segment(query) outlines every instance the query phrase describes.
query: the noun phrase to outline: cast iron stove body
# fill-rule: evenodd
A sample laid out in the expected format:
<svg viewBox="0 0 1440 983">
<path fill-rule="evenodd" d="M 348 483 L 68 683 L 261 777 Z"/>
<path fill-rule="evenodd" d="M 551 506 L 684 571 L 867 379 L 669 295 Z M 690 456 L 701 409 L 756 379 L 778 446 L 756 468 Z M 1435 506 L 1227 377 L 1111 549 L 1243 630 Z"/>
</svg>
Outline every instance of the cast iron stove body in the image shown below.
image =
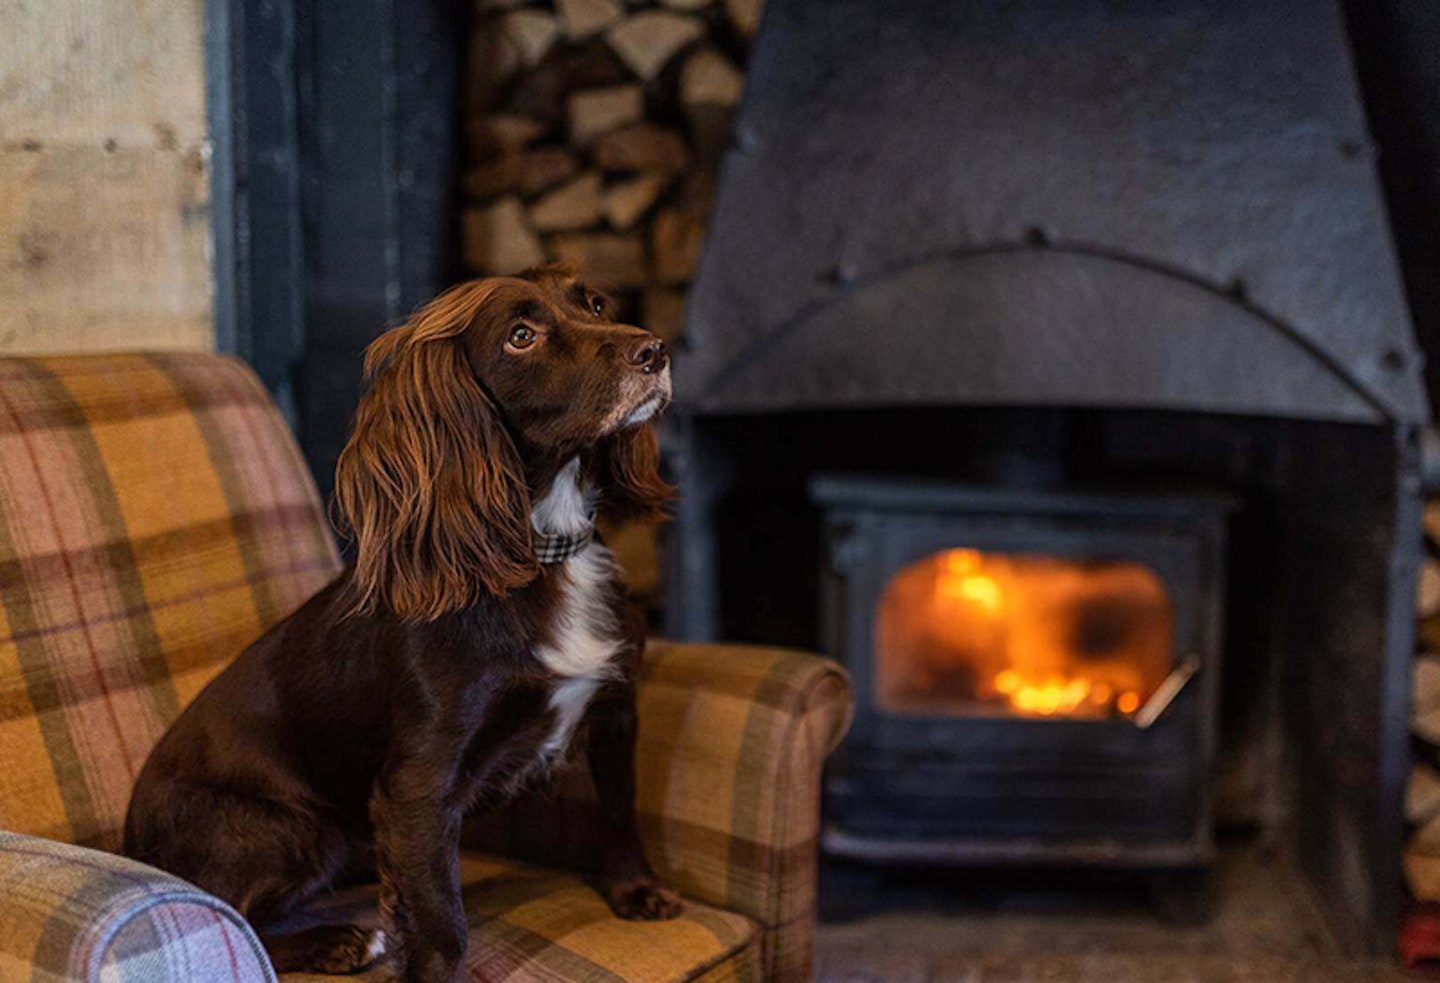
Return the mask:
<svg viewBox="0 0 1440 983">
<path fill-rule="evenodd" d="M 1261 825 L 1300 859 L 1346 943 L 1377 951 L 1391 947 L 1400 899 L 1401 808 L 1420 500 L 1420 437 L 1429 413 L 1340 13 L 1332 0 L 1096 0 L 1092 1 L 770 0 L 760 27 L 676 366 L 678 410 L 672 461 L 684 493 L 675 530 L 668 630 L 682 637 L 825 646 L 857 668 L 861 715 L 831 792 L 835 849 L 923 835 L 969 846 L 926 851 L 937 865 L 985 847 L 1018 858 L 1046 821 L 1037 803 L 1051 797 L 1063 836 L 1105 842 L 1123 822 L 1128 856 L 1163 847 L 1204 855 L 1207 727 L 1216 727 L 1213 815 Z M 810 495 L 817 475 L 845 472 L 883 481 L 939 482 L 993 489 L 988 521 L 1020 528 L 1059 522 L 1063 512 L 1017 493 L 1042 488 L 1054 503 L 1096 487 L 1142 497 L 1157 489 L 1206 489 L 1234 498 L 1227 534 L 1195 554 L 1223 552 L 1172 583 L 1177 657 L 1194 647 L 1204 665 L 1148 735 L 1125 719 L 1074 731 L 1090 762 L 1129 762 L 1180 794 L 1176 804 L 1149 799 L 1155 824 L 1131 816 L 1135 790 L 1053 770 L 1044 781 L 1001 780 L 1026 768 L 1016 739 L 1072 733 L 1071 722 L 1027 721 L 1022 729 L 969 713 L 892 721 L 877 710 L 862 673 L 865 605 L 875 606 L 874 582 L 844 590 L 822 633 L 828 513 L 863 508 Z M 974 699 L 993 709 L 1001 695 L 1045 707 L 1055 686 L 1010 678 L 975 683 Z M 967 807 L 946 814 L 914 789 L 936 774 L 943 761 Z M 1021 591 L 1039 584 L 1031 561 L 981 556 L 974 561 Z M 956 553 L 907 578 L 915 600 L 972 562 Z M 936 549 L 962 549 L 980 514 L 961 510 L 939 524 Z M 976 746 L 998 749 L 989 777 L 972 756 Z M 1223 631 L 1209 629 L 1216 595 L 1224 595 Z M 1218 707 L 1204 695 L 1224 676 Z M 991 588 L 956 586 L 983 600 Z"/>
<path fill-rule="evenodd" d="M 1225 502 L 1216 498 L 1112 496 L 985 490 L 940 483 L 822 476 L 811 483 L 812 496 L 824 513 L 828 581 L 822 604 L 826 649 L 844 662 L 854 681 L 858 710 L 849 738 L 833 762 L 825 795 L 824 848 L 835 856 L 912 863 L 1055 862 L 1177 868 L 1204 866 L 1212 854 L 1211 780 L 1221 665 Z M 996 572 L 984 573 L 976 558 L 1044 558 L 1065 576 L 1028 615 L 1055 620 L 1039 637 L 1012 638 L 988 674 L 1010 684 L 987 700 L 976 698 L 987 671 L 976 672 L 978 635 L 1022 598 L 1000 594 Z M 956 648 L 937 638 L 920 652 L 886 651 L 887 595 L 908 570 L 939 556 L 954 568 L 925 583 L 918 615 L 963 620 Z M 937 666 L 953 675 L 947 699 L 943 676 L 919 687 L 896 673 L 936 673 Z M 1151 584 L 1164 626 L 1153 632 L 1145 618 Z M 919 667 L 880 665 L 885 658 L 929 660 Z M 1133 687 L 1132 707 L 1101 706 L 1124 696 Z M 1145 681 L 1135 664 L 1144 658 L 1155 662 Z"/>
</svg>

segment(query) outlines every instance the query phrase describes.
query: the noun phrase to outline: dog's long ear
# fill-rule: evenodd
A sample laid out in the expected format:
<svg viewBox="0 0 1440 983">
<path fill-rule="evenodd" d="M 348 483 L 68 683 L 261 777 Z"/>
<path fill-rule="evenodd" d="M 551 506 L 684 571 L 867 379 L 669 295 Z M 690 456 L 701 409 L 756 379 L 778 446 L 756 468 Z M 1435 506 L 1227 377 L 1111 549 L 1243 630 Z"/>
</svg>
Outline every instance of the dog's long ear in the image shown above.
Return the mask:
<svg viewBox="0 0 1440 983">
<path fill-rule="evenodd" d="M 472 604 L 483 591 L 501 595 L 532 580 L 538 573 L 529 524 L 530 502 L 517 453 L 488 396 L 474 377 L 459 339 L 485 301 L 485 283 L 447 291 L 406 323 L 380 337 L 367 349 L 365 363 L 368 387 L 356 413 L 353 433 L 336 466 L 335 506 L 338 524 L 356 538 L 355 612 L 387 611 L 406 620 L 430 620 Z"/>
<path fill-rule="evenodd" d="M 595 473 L 599 494 L 598 511 L 603 518 L 611 522 L 636 521 L 654 521 L 668 517 L 668 507 L 675 497 L 675 489 L 664 481 L 659 474 L 659 454 L 658 439 L 652 426 L 645 425 L 614 434 L 602 440 L 598 446 Z"/>
</svg>

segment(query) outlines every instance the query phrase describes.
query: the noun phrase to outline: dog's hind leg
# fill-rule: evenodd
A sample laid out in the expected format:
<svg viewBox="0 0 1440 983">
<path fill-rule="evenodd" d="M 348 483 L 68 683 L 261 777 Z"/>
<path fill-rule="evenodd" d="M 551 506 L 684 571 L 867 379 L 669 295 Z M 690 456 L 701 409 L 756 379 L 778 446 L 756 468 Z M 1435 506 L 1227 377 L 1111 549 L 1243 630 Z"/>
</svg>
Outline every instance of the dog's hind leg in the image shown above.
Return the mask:
<svg viewBox="0 0 1440 983">
<path fill-rule="evenodd" d="M 131 808 L 124 849 L 127 855 L 178 875 L 235 907 L 252 924 L 263 928 L 331 887 L 354 857 L 346 833 L 309 809 L 289 803 L 213 785 L 179 782 L 146 787 L 141 809 Z"/>
</svg>

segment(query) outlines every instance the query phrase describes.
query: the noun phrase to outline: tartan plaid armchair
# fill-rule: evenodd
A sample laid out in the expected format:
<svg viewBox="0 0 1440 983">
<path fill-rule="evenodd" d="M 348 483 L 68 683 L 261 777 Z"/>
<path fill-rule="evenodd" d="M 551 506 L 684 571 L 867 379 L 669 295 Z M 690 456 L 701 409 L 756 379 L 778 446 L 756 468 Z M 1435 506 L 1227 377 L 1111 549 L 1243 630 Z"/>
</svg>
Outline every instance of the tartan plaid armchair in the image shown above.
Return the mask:
<svg viewBox="0 0 1440 983">
<path fill-rule="evenodd" d="M 153 743 L 186 702 L 234 655 L 338 572 L 338 558 L 310 480 L 292 439 L 260 384 L 242 364 L 217 355 L 175 354 L 0 359 L 0 830 L 0 979 L 269 980 L 276 978 L 251 928 L 229 906 L 176 878 L 114 855 L 132 780 Z M 471 927 L 470 968 L 475 979 L 686 980 L 804 978 L 810 971 L 820 768 L 848 724 L 848 683 L 836 665 L 810 655 L 767 649 L 654 643 L 640 691 L 639 802 L 648 855 L 663 878 L 688 896 L 685 916 L 668 923 L 623 923 L 563 863 L 585 856 L 583 814 L 594 807 L 587 778 L 573 770 L 545 803 L 525 802 L 472 828 L 467 843 L 499 854 L 467 850 L 461 863 Z M 368 904 L 364 891 L 319 907 Z"/>
</svg>

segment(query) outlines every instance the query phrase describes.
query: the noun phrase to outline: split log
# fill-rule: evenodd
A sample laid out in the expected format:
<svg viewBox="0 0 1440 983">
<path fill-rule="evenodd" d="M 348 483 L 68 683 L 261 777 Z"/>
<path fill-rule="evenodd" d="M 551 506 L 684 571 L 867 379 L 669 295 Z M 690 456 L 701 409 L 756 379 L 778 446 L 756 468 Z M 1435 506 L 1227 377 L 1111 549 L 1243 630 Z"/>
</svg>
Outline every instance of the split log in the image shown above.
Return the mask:
<svg viewBox="0 0 1440 983">
<path fill-rule="evenodd" d="M 1411 722 L 1411 732 L 1413 736 L 1435 748 L 1440 748 L 1440 707 L 1416 711 Z"/>
<path fill-rule="evenodd" d="M 604 286 L 612 288 L 631 288 L 643 286 L 647 282 L 648 274 L 643 240 L 637 235 L 621 235 L 601 233 L 568 233 L 552 237 L 548 242 L 550 254 L 558 261 L 574 267 Z"/>
<path fill-rule="evenodd" d="M 1417 716 L 1426 711 L 1440 709 L 1440 658 L 1432 654 L 1421 654 L 1412 661 L 1412 705 Z"/>
<path fill-rule="evenodd" d="M 684 329 L 686 296 L 683 290 L 652 285 L 644 290 L 641 300 L 641 326 L 655 334 L 668 344 L 675 342 L 681 335 Z"/>
<path fill-rule="evenodd" d="M 463 188 L 468 197 L 484 199 L 496 197 L 513 192 L 519 186 L 521 174 L 521 155 L 511 153 L 490 160 L 467 171 L 463 179 Z"/>
<path fill-rule="evenodd" d="M 1428 503 L 1423 509 L 1423 523 L 1426 535 L 1433 541 L 1440 545 L 1440 499 Z"/>
<path fill-rule="evenodd" d="M 577 145 L 586 145 L 595 136 L 641 120 L 643 115 L 643 89 L 637 83 L 574 92 L 569 98 L 567 111 L 571 141 Z"/>
<path fill-rule="evenodd" d="M 540 147 L 526 152 L 519 158 L 518 188 L 523 195 L 532 196 L 548 190 L 575 174 L 580 168 L 579 160 L 566 149 L 559 147 Z"/>
<path fill-rule="evenodd" d="M 610 29 L 606 36 L 611 48 L 637 76 L 646 81 L 652 80 L 681 49 L 702 36 L 705 27 L 698 18 L 666 11 L 645 11 L 628 17 Z"/>
<path fill-rule="evenodd" d="M 526 223 L 523 206 L 517 197 L 511 195 L 487 206 L 466 211 L 462 223 L 465 259 L 467 266 L 487 274 L 509 274 L 544 262 L 545 254 L 539 240 Z"/>
<path fill-rule="evenodd" d="M 522 65 L 522 59 L 519 50 L 513 41 L 500 27 L 498 19 L 489 18 L 478 25 L 470 34 L 469 50 L 466 59 L 466 76 L 465 105 L 470 114 L 479 114 L 494 106 L 504 86 Z"/>
<path fill-rule="evenodd" d="M 1420 618 L 1428 618 L 1440 612 L 1440 563 L 1427 557 L 1422 562 L 1419 572 L 1416 601 L 1416 615 Z"/>
<path fill-rule="evenodd" d="M 650 174 L 616 184 L 606 190 L 602 196 L 601 207 L 606 219 L 612 228 L 621 231 L 628 230 L 653 206 L 670 182 L 670 176 L 662 174 Z"/>
<path fill-rule="evenodd" d="M 1406 881 L 1413 895 L 1421 901 L 1440 901 L 1440 817 L 1436 817 L 1421 826 L 1411 837 L 1404 850 L 1403 867 Z"/>
<path fill-rule="evenodd" d="M 632 523 L 618 525 L 606 524 L 601 530 L 605 543 L 613 554 L 623 582 L 632 596 L 644 598 L 654 596 L 661 587 L 661 570 L 657 539 L 658 523 Z"/>
<path fill-rule="evenodd" d="M 531 227 L 543 232 L 577 230 L 596 224 L 601 218 L 601 184 L 599 175 L 591 172 L 583 174 L 543 197 L 530 207 L 529 215 Z"/>
<path fill-rule="evenodd" d="M 765 0 L 725 0 L 725 8 L 730 20 L 740 34 L 746 38 L 753 38 L 758 28 Z"/>
<path fill-rule="evenodd" d="M 548 128 L 543 121 L 522 115 L 512 114 L 493 114 L 468 121 L 466 128 L 472 159 L 481 161 L 505 155 L 518 153 L 530 143 L 545 134 Z"/>
<path fill-rule="evenodd" d="M 681 71 L 680 92 L 681 100 L 687 107 L 701 105 L 733 106 L 740 100 L 743 87 L 743 75 L 720 51 L 712 47 L 704 47 L 687 57 Z"/>
<path fill-rule="evenodd" d="M 543 59 L 559 36 L 559 26 L 554 16 L 539 10 L 523 9 L 510 12 L 501 18 L 501 29 L 514 43 L 525 65 L 532 67 L 538 65 Z"/>
<path fill-rule="evenodd" d="M 1440 815 L 1440 773 L 1427 764 L 1415 764 L 1412 768 L 1406 784 L 1404 812 L 1406 820 L 1413 825 L 1421 826 Z"/>
<path fill-rule="evenodd" d="M 1440 615 L 1436 615 L 1421 620 L 1417 627 L 1417 635 L 1420 646 L 1425 650 L 1431 652 L 1440 652 Z"/>
<path fill-rule="evenodd" d="M 573 42 L 586 39 L 608 28 L 622 16 L 624 8 L 615 0 L 556 0 L 556 6 L 565 38 Z"/>
<path fill-rule="evenodd" d="M 564 124 L 570 95 L 573 91 L 611 86 L 635 81 L 630 71 L 610 49 L 602 37 L 597 37 L 576 47 L 556 46 L 538 67 L 519 74 L 508 90 L 503 106 L 506 111 L 542 119 L 557 126 Z"/>
<path fill-rule="evenodd" d="M 690 170 L 682 176 L 677 197 L 677 205 L 692 215 L 706 221 L 713 211 L 716 177 L 714 170 L 703 168 L 696 168 Z"/>
<path fill-rule="evenodd" d="M 689 157 L 683 138 L 672 131 L 651 123 L 637 123 L 604 134 L 596 138 L 593 150 L 593 158 L 597 167 L 606 172 L 629 171 L 653 172 L 658 171 L 678 171 L 686 167 Z"/>
<path fill-rule="evenodd" d="M 700 164 L 708 168 L 716 168 L 729 145 L 736 107 L 707 104 L 697 104 L 684 107 L 691 141 Z"/>
<path fill-rule="evenodd" d="M 656 281 L 665 284 L 684 284 L 693 279 L 705 241 L 706 223 L 691 213 L 672 208 L 663 210 L 656 215 L 652 225 L 652 245 Z"/>
</svg>

